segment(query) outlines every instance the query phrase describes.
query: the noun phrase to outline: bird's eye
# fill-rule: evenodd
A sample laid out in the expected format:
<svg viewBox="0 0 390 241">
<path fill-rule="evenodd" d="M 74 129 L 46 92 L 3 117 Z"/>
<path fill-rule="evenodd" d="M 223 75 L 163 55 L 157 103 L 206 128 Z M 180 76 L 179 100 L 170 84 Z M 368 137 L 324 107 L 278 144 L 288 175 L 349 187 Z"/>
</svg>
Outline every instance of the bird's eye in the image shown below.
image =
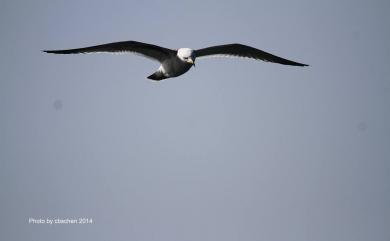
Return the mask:
<svg viewBox="0 0 390 241">
<path fill-rule="evenodd" d="M 185 60 L 188 60 L 188 57 L 184 57 Z"/>
</svg>

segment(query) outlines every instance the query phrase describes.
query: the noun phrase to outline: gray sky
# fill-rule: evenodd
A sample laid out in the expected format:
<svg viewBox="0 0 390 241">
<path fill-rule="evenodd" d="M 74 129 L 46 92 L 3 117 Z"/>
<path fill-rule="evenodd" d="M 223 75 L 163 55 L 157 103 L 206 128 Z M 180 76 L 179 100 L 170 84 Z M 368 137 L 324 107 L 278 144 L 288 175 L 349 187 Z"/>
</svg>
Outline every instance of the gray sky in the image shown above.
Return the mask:
<svg viewBox="0 0 390 241">
<path fill-rule="evenodd" d="M 390 1 L 308 1 L 65 1 L 30 1 L 0 0 L 0 112 L 0 240 L 119 240 L 150 241 L 368 241 L 390 241 L 390 82 L 390 27 Z M 126 55 L 85 55 L 59 56 L 44 54 L 39 50 L 80 47 L 121 40 L 136 40 L 173 48 L 185 47 L 200 48 L 218 44 L 238 42 L 254 46 L 277 55 L 311 65 L 308 69 L 239 59 L 198 59 L 196 67 L 183 76 L 161 82 L 151 82 L 145 78 L 157 69 L 158 64 L 138 56 Z M 92 218 L 95 223 L 82 225 L 28 225 L 28 218 Z"/>
</svg>

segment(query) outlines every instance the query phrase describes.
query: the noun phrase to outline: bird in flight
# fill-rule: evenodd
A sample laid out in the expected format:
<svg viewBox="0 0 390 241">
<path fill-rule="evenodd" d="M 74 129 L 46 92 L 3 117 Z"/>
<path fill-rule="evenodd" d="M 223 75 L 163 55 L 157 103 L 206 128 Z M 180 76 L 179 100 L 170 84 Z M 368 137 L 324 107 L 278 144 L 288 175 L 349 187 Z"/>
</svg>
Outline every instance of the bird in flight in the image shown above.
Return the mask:
<svg viewBox="0 0 390 241">
<path fill-rule="evenodd" d="M 217 56 L 238 57 L 248 58 L 286 65 L 299 66 L 309 66 L 307 65 L 282 58 L 255 48 L 241 44 L 230 44 L 214 46 L 196 50 L 188 48 L 180 48 L 177 50 L 170 49 L 154 45 L 135 41 L 124 41 L 120 42 L 116 42 L 81 48 L 61 50 L 43 50 L 43 52 L 57 54 L 102 53 L 132 53 L 141 55 L 148 58 L 159 62 L 160 66 L 156 72 L 146 78 L 157 81 L 165 79 L 179 76 L 185 73 L 193 66 L 195 66 L 195 60 L 198 58 Z"/>
</svg>

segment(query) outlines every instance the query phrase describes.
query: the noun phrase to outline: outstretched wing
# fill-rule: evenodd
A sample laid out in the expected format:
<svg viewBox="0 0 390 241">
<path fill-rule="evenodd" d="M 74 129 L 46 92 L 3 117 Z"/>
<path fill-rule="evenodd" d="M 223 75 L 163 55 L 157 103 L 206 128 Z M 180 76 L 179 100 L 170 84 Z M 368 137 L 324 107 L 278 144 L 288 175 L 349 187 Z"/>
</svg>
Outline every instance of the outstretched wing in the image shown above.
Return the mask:
<svg viewBox="0 0 390 241">
<path fill-rule="evenodd" d="M 197 58 L 209 56 L 228 56 L 239 57 L 250 58 L 258 60 L 264 60 L 262 61 L 277 63 L 286 65 L 301 66 L 309 66 L 307 65 L 296 62 L 279 57 L 258 49 L 248 46 L 240 44 L 229 44 L 225 45 L 214 46 L 197 50 L 195 52 Z"/>
<path fill-rule="evenodd" d="M 124 41 L 120 42 L 117 42 L 99 45 L 88 47 L 72 49 L 62 50 L 42 50 L 47 53 L 60 54 L 69 54 L 90 53 L 132 53 L 139 54 L 145 57 L 147 57 L 157 61 L 161 62 L 172 55 L 176 55 L 176 51 L 158 46 L 150 44 L 133 41 Z"/>
</svg>

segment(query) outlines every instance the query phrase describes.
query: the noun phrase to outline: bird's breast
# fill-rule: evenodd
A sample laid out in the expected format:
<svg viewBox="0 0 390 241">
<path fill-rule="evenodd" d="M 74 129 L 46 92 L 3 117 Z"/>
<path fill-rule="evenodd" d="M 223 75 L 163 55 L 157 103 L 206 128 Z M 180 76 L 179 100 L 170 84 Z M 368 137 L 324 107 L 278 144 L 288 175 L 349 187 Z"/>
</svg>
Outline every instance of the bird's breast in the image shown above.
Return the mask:
<svg viewBox="0 0 390 241">
<path fill-rule="evenodd" d="M 183 74 L 189 70 L 192 66 L 192 65 L 183 61 L 178 58 L 172 58 L 162 63 L 162 68 L 165 72 L 165 73 L 171 77 L 175 77 Z"/>
</svg>

